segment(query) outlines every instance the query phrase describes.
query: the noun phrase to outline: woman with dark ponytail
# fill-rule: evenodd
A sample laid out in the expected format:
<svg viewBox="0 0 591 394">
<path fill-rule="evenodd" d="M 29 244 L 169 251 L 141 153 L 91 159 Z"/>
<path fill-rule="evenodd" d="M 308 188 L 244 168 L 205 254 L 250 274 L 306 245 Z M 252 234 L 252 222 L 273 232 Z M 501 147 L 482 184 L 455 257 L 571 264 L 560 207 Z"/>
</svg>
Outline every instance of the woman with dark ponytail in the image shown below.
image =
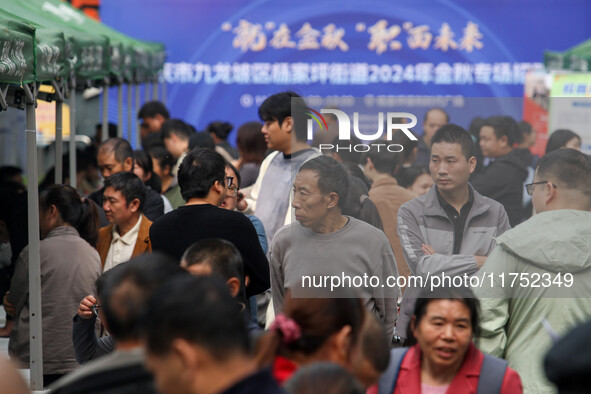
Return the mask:
<svg viewBox="0 0 591 394">
<path fill-rule="evenodd" d="M 273 375 L 279 384 L 283 384 L 301 366 L 321 361 L 329 361 L 340 365 L 346 369 L 352 370 L 353 358 L 365 316 L 365 309 L 361 300 L 353 294 L 348 298 L 292 298 L 288 292 L 284 306 L 283 313 L 277 315 L 268 333 L 261 338 L 257 345 L 256 357 L 259 367 L 267 367 L 271 366 Z"/>
<path fill-rule="evenodd" d="M 72 317 L 76 315 L 79 301 L 90 294 L 95 294 L 94 284 L 102 270 L 98 253 L 94 248 L 98 233 L 99 222 L 97 208 L 91 200 L 83 198 L 72 187 L 64 185 L 53 185 L 41 193 L 40 200 L 39 224 L 41 236 L 40 248 L 43 345 L 43 362 L 44 384 L 48 385 L 77 367 L 72 341 Z M 15 325 L 10 337 L 9 352 L 12 358 L 19 361 L 27 368 L 29 367 L 29 299 L 28 246 L 22 252 L 15 264 L 15 272 L 11 282 L 10 290 L 4 299 L 4 308 L 15 317 Z"/>
</svg>

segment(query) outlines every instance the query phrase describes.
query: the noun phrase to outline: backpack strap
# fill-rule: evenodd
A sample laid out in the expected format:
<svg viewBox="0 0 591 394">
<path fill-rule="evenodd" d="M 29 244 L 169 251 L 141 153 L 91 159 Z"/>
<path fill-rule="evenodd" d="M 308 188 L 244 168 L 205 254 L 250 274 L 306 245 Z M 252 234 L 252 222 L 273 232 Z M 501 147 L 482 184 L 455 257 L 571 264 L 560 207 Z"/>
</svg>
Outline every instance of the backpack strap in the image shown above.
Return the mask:
<svg viewBox="0 0 591 394">
<path fill-rule="evenodd" d="M 378 383 L 378 394 L 393 394 L 396 383 L 399 370 L 404 357 L 409 349 L 410 348 L 397 348 L 390 351 L 390 358 L 388 366 L 386 370 L 380 377 Z"/>
<path fill-rule="evenodd" d="M 504 378 L 508 365 L 507 361 L 484 353 L 484 359 L 481 368 L 477 390 L 477 394 L 500 394 Z"/>
</svg>

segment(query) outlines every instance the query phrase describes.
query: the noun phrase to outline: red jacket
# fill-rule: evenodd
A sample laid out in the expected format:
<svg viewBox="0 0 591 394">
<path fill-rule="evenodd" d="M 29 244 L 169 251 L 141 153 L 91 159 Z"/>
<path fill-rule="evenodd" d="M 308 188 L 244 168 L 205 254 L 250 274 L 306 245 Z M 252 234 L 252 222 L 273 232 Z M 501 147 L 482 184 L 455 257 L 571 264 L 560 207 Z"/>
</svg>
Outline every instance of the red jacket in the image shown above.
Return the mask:
<svg viewBox="0 0 591 394">
<path fill-rule="evenodd" d="M 471 344 L 465 356 L 464 361 L 460 369 L 448 387 L 447 393 L 460 394 L 476 394 L 480 373 L 484 358 L 484 354 L 473 344 Z M 394 390 L 394 394 L 421 394 L 421 350 L 417 344 L 408 350 L 401 364 L 396 385 Z M 523 392 L 520 377 L 513 369 L 507 368 L 502 385 L 501 394 L 518 394 Z"/>
</svg>

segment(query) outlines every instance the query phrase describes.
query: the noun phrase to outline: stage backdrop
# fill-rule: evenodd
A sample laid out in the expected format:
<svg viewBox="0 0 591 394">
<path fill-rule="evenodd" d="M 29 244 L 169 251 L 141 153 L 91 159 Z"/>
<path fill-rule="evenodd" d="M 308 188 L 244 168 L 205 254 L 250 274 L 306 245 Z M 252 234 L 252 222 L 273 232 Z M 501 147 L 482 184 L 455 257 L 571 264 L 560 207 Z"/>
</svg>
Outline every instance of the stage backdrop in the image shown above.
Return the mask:
<svg viewBox="0 0 591 394">
<path fill-rule="evenodd" d="M 165 42 L 168 54 L 163 77 L 168 83 L 168 104 L 173 117 L 182 118 L 201 130 L 212 120 L 228 120 L 237 126 L 244 122 L 258 119 L 257 107 L 268 95 L 291 88 L 305 96 L 334 96 L 334 105 L 350 96 L 363 97 L 398 95 L 425 96 L 432 95 L 476 97 L 523 97 L 525 71 L 541 66 L 544 49 L 564 50 L 590 37 L 591 4 L 585 0 L 318 0 L 286 1 L 282 0 L 102 0 L 100 13 L 103 23 L 137 38 Z M 512 105 L 487 106 L 480 115 L 486 116 L 502 112 L 520 119 L 523 109 L 521 101 L 510 100 Z M 457 111 L 451 120 L 466 127 L 474 114 Z M 110 109 L 111 121 L 116 121 L 116 112 Z"/>
</svg>

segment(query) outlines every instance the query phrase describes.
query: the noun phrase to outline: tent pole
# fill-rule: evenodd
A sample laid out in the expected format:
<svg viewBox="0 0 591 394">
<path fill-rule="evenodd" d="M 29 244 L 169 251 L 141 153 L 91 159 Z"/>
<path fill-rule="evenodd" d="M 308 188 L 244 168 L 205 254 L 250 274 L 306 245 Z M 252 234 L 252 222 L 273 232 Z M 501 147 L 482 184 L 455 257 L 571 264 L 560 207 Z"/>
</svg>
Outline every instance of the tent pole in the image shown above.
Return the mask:
<svg viewBox="0 0 591 394">
<path fill-rule="evenodd" d="M 30 386 L 32 390 L 43 390 L 43 365 L 41 283 L 40 260 L 39 214 L 37 151 L 37 139 L 35 112 L 35 101 L 27 97 L 26 110 L 27 169 L 28 185 L 27 201 L 28 205 L 28 242 L 29 278 L 30 338 Z M 24 85 L 25 91 L 31 92 L 29 85 Z M 36 98 L 36 88 L 34 87 L 33 97 Z"/>
<path fill-rule="evenodd" d="M 108 116 L 108 102 L 109 90 L 108 81 L 109 80 L 105 79 L 105 84 L 103 88 L 103 92 L 102 108 L 103 111 L 102 116 L 102 142 L 106 141 L 108 138 L 108 125 L 109 121 Z"/>
<path fill-rule="evenodd" d="M 158 89 L 159 85 L 157 80 L 154 80 L 152 84 L 152 98 L 153 100 L 158 101 Z"/>
<path fill-rule="evenodd" d="M 149 81 L 144 84 L 144 103 L 151 101 L 150 100 L 150 83 Z"/>
<path fill-rule="evenodd" d="M 131 83 L 126 85 L 127 103 L 127 139 L 131 144 L 132 136 L 132 116 L 133 112 L 132 103 L 132 87 Z"/>
<path fill-rule="evenodd" d="M 70 91 L 70 128 L 69 151 L 69 183 L 73 188 L 77 189 L 76 166 L 76 130 L 77 125 L 76 118 L 76 86 L 74 81 L 72 84 Z"/>
<path fill-rule="evenodd" d="M 136 112 L 139 111 L 140 107 L 140 87 L 139 83 L 134 85 L 135 95 L 135 106 Z M 140 121 L 139 118 L 136 122 L 136 147 L 140 148 L 141 144 L 140 125 Z"/>
<path fill-rule="evenodd" d="M 117 131 L 117 135 L 119 138 L 123 138 L 123 105 L 122 103 L 123 99 L 122 84 L 118 84 L 117 89 L 117 98 L 118 102 L 117 104 L 118 118 Z"/>
<path fill-rule="evenodd" d="M 63 140 L 62 135 L 63 113 L 63 101 L 56 100 L 56 128 L 55 151 L 55 184 L 62 184 L 63 182 L 62 176 L 63 172 L 63 162 L 62 158 L 63 154 Z"/>
<path fill-rule="evenodd" d="M 163 77 L 161 90 L 162 94 L 162 101 L 165 106 L 166 106 L 167 102 L 167 84 L 165 79 Z"/>
</svg>

